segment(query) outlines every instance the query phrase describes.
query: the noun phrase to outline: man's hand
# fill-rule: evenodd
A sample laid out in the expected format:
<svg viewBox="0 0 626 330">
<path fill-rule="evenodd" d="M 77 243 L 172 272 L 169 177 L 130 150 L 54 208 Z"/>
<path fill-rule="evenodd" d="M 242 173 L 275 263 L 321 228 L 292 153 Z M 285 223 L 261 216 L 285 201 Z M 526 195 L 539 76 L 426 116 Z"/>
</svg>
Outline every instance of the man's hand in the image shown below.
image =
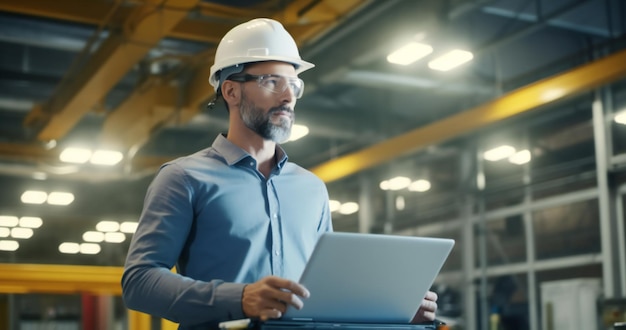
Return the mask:
<svg viewBox="0 0 626 330">
<path fill-rule="evenodd" d="M 426 295 L 422 301 L 419 309 L 412 321 L 412 323 L 418 323 L 428 321 L 434 321 L 436 316 L 436 311 L 438 306 L 436 302 L 438 298 L 437 294 L 431 291 L 427 291 Z"/>
<path fill-rule="evenodd" d="M 267 276 L 256 282 L 245 286 L 243 291 L 242 304 L 243 313 L 248 317 L 257 317 L 263 320 L 274 318 L 280 318 L 285 312 L 289 305 L 298 309 L 303 308 L 303 303 L 300 297 L 304 298 L 308 298 L 310 294 L 306 288 L 295 282 L 275 276 Z"/>
</svg>

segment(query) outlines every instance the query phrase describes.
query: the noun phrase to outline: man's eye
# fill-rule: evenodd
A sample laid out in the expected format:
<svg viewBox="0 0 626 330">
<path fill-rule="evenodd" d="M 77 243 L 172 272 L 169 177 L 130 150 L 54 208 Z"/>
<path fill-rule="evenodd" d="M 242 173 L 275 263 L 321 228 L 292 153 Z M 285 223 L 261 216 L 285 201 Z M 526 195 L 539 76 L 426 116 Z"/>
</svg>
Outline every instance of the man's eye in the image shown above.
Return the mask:
<svg viewBox="0 0 626 330">
<path fill-rule="evenodd" d="M 263 85 L 269 87 L 275 87 L 278 83 L 278 78 L 274 77 L 268 77 L 263 80 Z"/>
</svg>

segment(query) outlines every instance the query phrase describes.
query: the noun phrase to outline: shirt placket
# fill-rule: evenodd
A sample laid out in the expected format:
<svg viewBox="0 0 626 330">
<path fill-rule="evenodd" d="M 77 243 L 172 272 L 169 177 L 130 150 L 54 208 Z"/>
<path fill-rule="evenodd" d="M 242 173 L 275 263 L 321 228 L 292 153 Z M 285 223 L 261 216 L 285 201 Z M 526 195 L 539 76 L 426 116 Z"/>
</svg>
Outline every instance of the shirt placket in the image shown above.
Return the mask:
<svg viewBox="0 0 626 330">
<path fill-rule="evenodd" d="M 268 196 L 269 212 L 270 219 L 271 237 L 272 271 L 274 275 L 282 277 L 284 274 L 283 253 L 282 248 L 283 244 L 282 241 L 279 205 L 277 196 L 271 177 L 266 183 L 266 196 Z"/>
</svg>

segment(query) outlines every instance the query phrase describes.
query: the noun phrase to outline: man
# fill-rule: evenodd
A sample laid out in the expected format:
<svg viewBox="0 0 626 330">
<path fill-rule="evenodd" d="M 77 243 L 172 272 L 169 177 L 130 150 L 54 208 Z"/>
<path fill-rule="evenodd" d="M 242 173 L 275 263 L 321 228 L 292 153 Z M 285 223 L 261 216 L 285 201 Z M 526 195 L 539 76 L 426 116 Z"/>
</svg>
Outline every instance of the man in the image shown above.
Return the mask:
<svg viewBox="0 0 626 330">
<path fill-rule="evenodd" d="M 216 90 L 216 97 L 222 96 L 229 112 L 229 127 L 227 136 L 219 135 L 211 147 L 186 157 L 164 164 L 148 189 L 139 225 L 131 243 L 122 280 L 123 297 L 127 307 L 178 322 L 181 329 L 198 329 L 215 328 L 220 321 L 250 317 L 263 319 L 278 318 L 289 308 L 301 308 L 310 293 L 297 281 L 319 237 L 332 229 L 327 190 L 323 182 L 310 172 L 288 161 L 285 152 L 278 144 L 288 138 L 295 118 L 294 107 L 297 99 L 302 95 L 304 84 L 296 75 L 314 66 L 301 59 L 295 42 L 279 22 L 268 19 L 256 19 L 237 26 L 227 33 L 219 44 L 209 80 Z M 416 317 L 416 321 L 434 319 L 437 295 L 429 291 Z M 169 271 L 176 264 L 177 274 Z"/>
</svg>

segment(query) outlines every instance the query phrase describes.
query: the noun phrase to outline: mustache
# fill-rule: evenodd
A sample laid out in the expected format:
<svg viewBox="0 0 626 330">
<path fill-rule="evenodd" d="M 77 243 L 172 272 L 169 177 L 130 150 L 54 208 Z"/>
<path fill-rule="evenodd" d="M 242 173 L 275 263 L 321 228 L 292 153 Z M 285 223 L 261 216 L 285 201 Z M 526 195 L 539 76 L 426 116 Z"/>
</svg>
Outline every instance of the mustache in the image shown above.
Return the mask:
<svg viewBox="0 0 626 330">
<path fill-rule="evenodd" d="M 291 108 L 287 106 L 278 106 L 280 107 L 275 107 L 270 109 L 268 113 L 271 114 L 275 113 L 276 112 L 286 112 L 293 116 L 294 114 L 294 110 Z"/>
</svg>

